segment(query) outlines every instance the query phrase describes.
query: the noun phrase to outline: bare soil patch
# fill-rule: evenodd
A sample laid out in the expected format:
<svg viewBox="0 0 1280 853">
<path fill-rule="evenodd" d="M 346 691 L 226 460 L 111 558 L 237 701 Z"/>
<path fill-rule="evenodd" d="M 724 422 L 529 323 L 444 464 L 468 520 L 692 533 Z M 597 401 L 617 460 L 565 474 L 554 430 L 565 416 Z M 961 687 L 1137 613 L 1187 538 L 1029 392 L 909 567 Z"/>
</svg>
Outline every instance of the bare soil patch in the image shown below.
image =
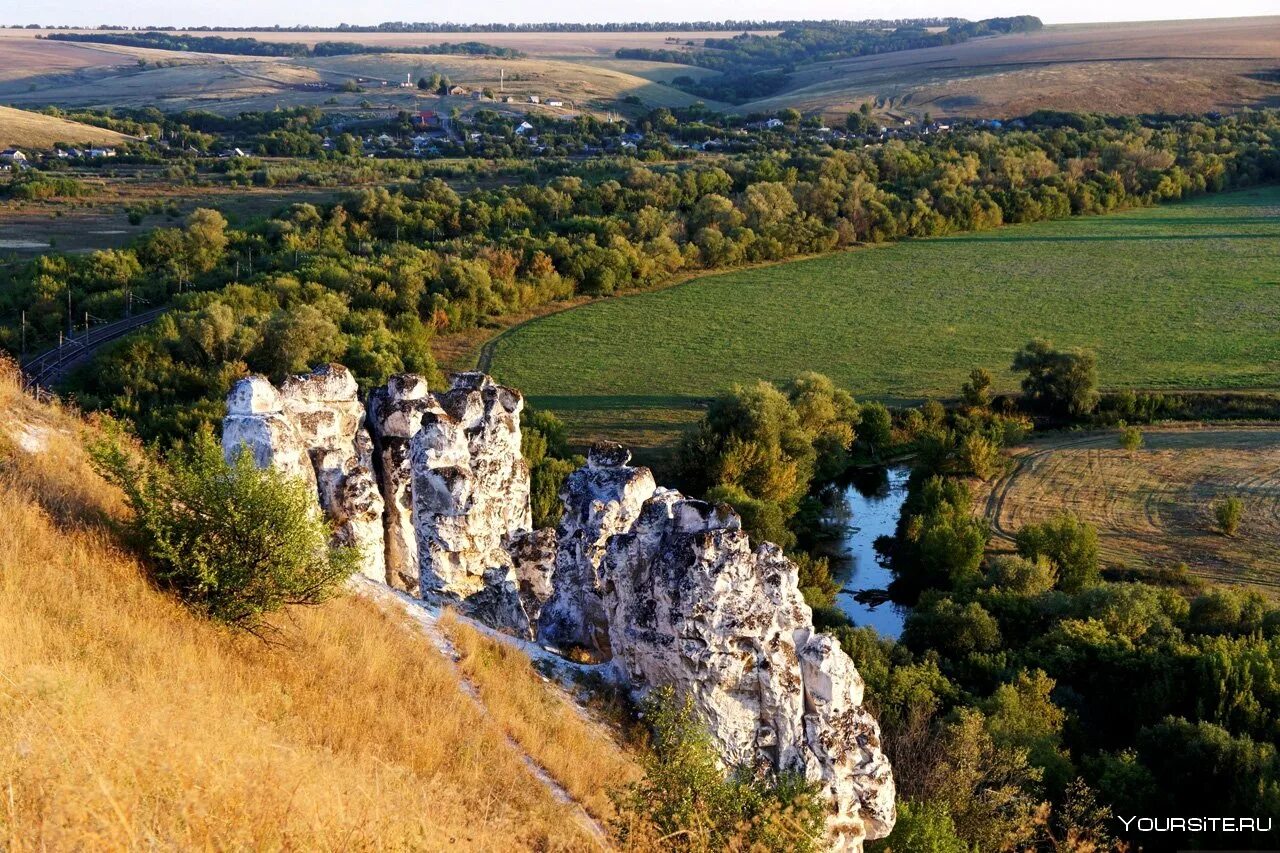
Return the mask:
<svg viewBox="0 0 1280 853">
<path fill-rule="evenodd" d="M 1063 511 L 1070 511 L 1098 527 L 1105 561 L 1140 566 L 1170 566 L 1185 562 L 1192 572 L 1212 581 L 1253 586 L 1272 597 L 1280 597 L 1280 425 L 1195 425 L 1146 429 L 1144 447 L 1132 454 L 1120 448 L 1115 431 L 1048 436 L 1013 450 L 1009 473 L 991 483 L 978 485 L 975 504 L 992 522 L 996 543 L 1012 544 L 1012 538 L 1023 525 Z M 1244 500 L 1246 516 L 1237 535 L 1228 537 L 1215 530 L 1212 505 L 1228 494 Z"/>
</svg>

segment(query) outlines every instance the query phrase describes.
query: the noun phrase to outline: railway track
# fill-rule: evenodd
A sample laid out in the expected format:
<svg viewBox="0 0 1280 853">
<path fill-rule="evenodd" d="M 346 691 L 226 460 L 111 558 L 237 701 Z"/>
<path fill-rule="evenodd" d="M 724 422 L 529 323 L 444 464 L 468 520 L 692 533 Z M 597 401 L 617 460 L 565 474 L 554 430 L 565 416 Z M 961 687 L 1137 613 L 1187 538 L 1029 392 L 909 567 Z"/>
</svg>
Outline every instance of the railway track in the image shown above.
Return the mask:
<svg viewBox="0 0 1280 853">
<path fill-rule="evenodd" d="M 73 369 L 86 362 L 102 347 L 148 324 L 158 318 L 167 309 L 157 308 L 121 320 L 91 328 L 77 337 L 64 339 L 60 346 L 51 348 L 24 361 L 22 367 L 25 388 L 34 392 L 50 388 L 60 382 Z"/>
</svg>

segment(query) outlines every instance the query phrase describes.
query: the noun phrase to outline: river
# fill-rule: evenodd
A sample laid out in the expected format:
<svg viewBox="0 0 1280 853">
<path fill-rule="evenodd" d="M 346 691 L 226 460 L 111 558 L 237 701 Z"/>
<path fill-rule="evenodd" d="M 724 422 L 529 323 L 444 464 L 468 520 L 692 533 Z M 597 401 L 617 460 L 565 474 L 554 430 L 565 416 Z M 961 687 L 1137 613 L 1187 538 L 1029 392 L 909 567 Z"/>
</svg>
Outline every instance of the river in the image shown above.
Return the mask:
<svg viewBox="0 0 1280 853">
<path fill-rule="evenodd" d="M 842 528 L 831 550 L 832 571 L 843 586 L 837 598 L 837 606 L 851 618 L 856 626 L 871 626 L 882 636 L 896 639 L 901 632 L 907 612 L 906 608 L 873 593 L 886 591 L 894 577 L 874 547 L 875 540 L 882 535 L 893 535 L 906 496 L 910 467 L 900 465 L 857 471 L 848 483 L 841 485 L 828 519 Z M 870 596 L 858 595 L 865 591 L 874 591 Z"/>
</svg>

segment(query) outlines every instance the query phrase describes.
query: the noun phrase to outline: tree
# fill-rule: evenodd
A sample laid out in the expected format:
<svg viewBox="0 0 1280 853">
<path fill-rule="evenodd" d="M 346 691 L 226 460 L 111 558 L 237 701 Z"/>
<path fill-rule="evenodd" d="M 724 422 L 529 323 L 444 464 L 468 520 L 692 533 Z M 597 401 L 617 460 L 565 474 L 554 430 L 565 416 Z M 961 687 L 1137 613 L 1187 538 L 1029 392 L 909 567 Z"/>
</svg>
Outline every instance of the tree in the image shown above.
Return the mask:
<svg viewBox="0 0 1280 853">
<path fill-rule="evenodd" d="M 1042 523 L 1027 524 L 1014 536 L 1018 552 L 1024 558 L 1032 560 L 1043 557 L 1049 560 L 1059 572 L 1058 588 L 1066 592 L 1074 593 L 1098 583 L 1100 579 L 1099 548 L 1097 529 L 1070 513 L 1064 513 Z"/>
<path fill-rule="evenodd" d="M 910 496 L 904 506 L 900 540 L 894 554 L 894 568 L 900 576 L 911 577 L 923 586 L 954 586 L 976 579 L 990 534 L 990 528 L 985 519 L 976 517 L 971 510 L 973 496 L 964 481 L 935 476 L 929 478 L 919 490 Z"/>
<path fill-rule="evenodd" d="M 860 422 L 857 428 L 857 438 L 866 444 L 875 456 L 892 442 L 892 417 L 886 406 L 880 402 L 872 401 L 862 405 L 860 413 Z"/>
<path fill-rule="evenodd" d="M 1029 343 L 1015 355 L 1011 368 L 1012 372 L 1026 372 L 1021 384 L 1028 407 L 1056 416 L 1082 417 L 1092 412 L 1099 402 L 1097 360 L 1095 354 L 1088 350 L 1058 351 L 1048 341 L 1036 340 Z"/>
<path fill-rule="evenodd" d="M 427 91 L 432 88 L 430 81 L 425 77 L 420 77 L 418 80 L 416 85 L 419 90 Z"/>
<path fill-rule="evenodd" d="M 901 800 L 898 805 L 897 819 L 893 831 L 887 838 L 868 843 L 865 849 L 870 853 L 914 853 L 926 851 L 930 853 L 970 853 L 970 846 L 956 834 L 955 824 L 945 803 L 933 801 Z"/>
<path fill-rule="evenodd" d="M 186 604 L 213 619 L 252 631 L 260 629 L 265 615 L 289 604 L 314 605 L 333 597 L 360 562 L 358 549 L 330 547 L 328 531 L 311 490 L 301 481 L 270 467 L 260 470 L 245 449 L 228 465 L 221 449 L 209 431 L 200 431 L 186 449 L 171 451 L 165 459 L 129 452 L 117 430 L 89 448 L 97 470 L 122 489 L 134 513 L 128 528 L 147 556 L 156 584 L 172 591 Z"/>
<path fill-rule="evenodd" d="M 1217 527 L 1223 534 L 1233 537 L 1238 530 L 1243 517 L 1244 508 L 1243 501 L 1235 496 L 1227 496 L 1214 505 L 1214 515 Z"/>
<path fill-rule="evenodd" d="M 1001 468 L 1000 446 L 976 430 L 965 436 L 959 447 L 959 460 L 962 467 L 983 481 L 990 480 Z"/>
<path fill-rule="evenodd" d="M 212 270 L 222 259 L 228 240 L 226 233 L 227 221 L 219 211 L 199 207 L 189 215 L 185 223 L 185 232 L 187 255 L 190 271 L 194 273 L 203 273 Z"/>
<path fill-rule="evenodd" d="M 962 399 L 967 407 L 979 409 L 985 409 L 989 407 L 992 399 L 993 376 L 987 369 L 975 366 L 970 372 L 968 381 L 962 385 L 961 392 Z"/>
</svg>

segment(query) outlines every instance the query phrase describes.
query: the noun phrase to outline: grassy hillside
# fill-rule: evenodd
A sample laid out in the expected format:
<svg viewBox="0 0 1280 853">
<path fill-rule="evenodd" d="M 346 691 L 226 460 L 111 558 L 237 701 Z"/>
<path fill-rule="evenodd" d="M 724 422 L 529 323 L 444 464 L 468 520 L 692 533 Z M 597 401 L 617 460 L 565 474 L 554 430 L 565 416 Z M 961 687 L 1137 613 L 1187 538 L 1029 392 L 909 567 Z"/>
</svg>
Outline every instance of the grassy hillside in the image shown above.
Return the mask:
<svg viewBox="0 0 1280 853">
<path fill-rule="evenodd" d="M 596 847 L 576 803 L 562 801 L 529 770 L 532 759 L 575 796 L 628 779 L 635 767 L 603 729 L 590 723 L 534 672 L 527 658 L 455 624 L 449 629 L 505 686 L 505 701 L 490 708 L 462 692 L 463 670 L 439 652 L 402 613 L 354 595 L 282 617 L 271 645 L 203 622 L 145 582 L 140 565 L 118 543 L 111 523 L 123 513 L 120 496 L 88 470 L 81 445 L 82 426 L 72 415 L 22 398 L 8 372 L 0 382 L 0 690 L 0 849 L 199 849 L 314 850 L 497 849 L 582 850 Z M 584 800 L 590 812 L 608 817 L 597 793 Z M 566 768 L 563 756 L 572 753 L 580 767 Z"/>
<path fill-rule="evenodd" d="M 993 368 L 1002 391 L 1016 387 L 1007 366 L 1015 349 L 1032 337 L 1048 337 L 1061 346 L 1088 346 L 1097 349 L 1106 386 L 1157 388 L 1261 388 L 1280 384 L 1280 288 L 1280 188 L 1265 188 L 1105 217 L 1083 218 L 869 248 L 815 259 L 701 278 L 668 290 L 599 302 L 529 322 L 496 339 L 490 368 L 501 380 L 524 390 L 535 404 L 560 411 L 580 436 L 605 435 L 644 447 L 670 443 L 675 428 L 697 417 L 699 401 L 742 381 L 787 379 L 805 370 L 823 371 L 859 396 L 914 399 L 955 394 L 971 366 Z"/>
<path fill-rule="evenodd" d="M 1021 116 L 1040 108 L 1114 113 L 1235 111 L 1244 106 L 1272 106 L 1280 96 L 1280 82 L 1273 73 L 1280 60 L 1280 16 L 1273 17 L 1051 26 L 1035 33 L 976 39 L 958 45 L 897 52 L 805 66 L 792 75 L 790 87 L 775 96 L 747 104 L 740 110 L 817 109 L 841 115 L 870 100 L 891 115 L 997 117 Z"/>
<path fill-rule="evenodd" d="M 1274 73 L 1280 62 L 1280 16 L 1051 26 L 1032 34 L 973 39 L 963 44 L 875 55 L 798 67 L 784 92 L 730 109 L 737 113 L 793 107 L 826 111 L 833 119 L 871 99 L 885 115 L 1006 117 L 1044 108 L 1122 113 L 1230 111 L 1280 102 L 1280 83 Z M 133 105 L 157 102 L 175 108 L 209 104 L 219 109 L 271 109 L 277 104 L 321 104 L 333 94 L 301 87 L 326 60 L 285 61 L 53 42 L 36 43 L 37 31 L 0 29 L 0 95 L 6 102 Z M 454 57 L 360 57 L 370 73 L 397 82 L 417 65 L 458 66 L 450 75 L 468 85 L 489 85 L 499 64 L 542 89 L 573 100 L 606 99 L 637 95 L 651 105 L 682 105 L 694 99 L 664 83 L 681 74 L 699 76 L 705 70 L 663 63 L 621 62 L 613 58 L 618 48 L 666 49 L 726 33 L 483 33 L 464 36 L 523 51 L 529 57 L 520 61 Z M 380 47 L 420 47 L 446 39 L 446 34 L 346 33 L 339 37 Z M 312 43 L 335 38 L 335 33 L 245 32 L 220 35 Z M 137 69 L 138 58 L 193 65 L 195 70 Z M 413 94 L 377 89 L 378 100 L 404 106 Z M 337 95 L 340 103 L 349 108 L 362 98 Z"/>
<path fill-rule="evenodd" d="M 120 144 L 130 138 L 120 133 L 64 119 L 12 108 L 0 106 L 0 148 L 16 147 L 26 149 L 50 149 L 57 143 L 107 145 Z"/>
</svg>

